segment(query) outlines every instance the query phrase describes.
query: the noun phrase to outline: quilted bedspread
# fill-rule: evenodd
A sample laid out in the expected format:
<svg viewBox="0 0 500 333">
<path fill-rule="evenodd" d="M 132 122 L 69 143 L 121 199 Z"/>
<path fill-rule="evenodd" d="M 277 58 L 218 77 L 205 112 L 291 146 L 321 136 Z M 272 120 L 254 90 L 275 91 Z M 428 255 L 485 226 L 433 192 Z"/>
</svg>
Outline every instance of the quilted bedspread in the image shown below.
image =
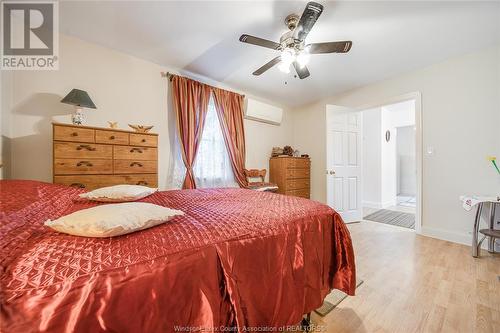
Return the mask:
<svg viewBox="0 0 500 333">
<path fill-rule="evenodd" d="M 119 237 L 102 239 L 79 237 L 58 233 L 44 226 L 43 222 L 98 204 L 78 199 L 83 190 L 34 181 L 0 181 L 0 278 L 1 332 L 133 332 L 212 331 L 232 327 L 240 330 L 274 328 L 296 324 L 304 314 L 320 306 L 325 296 L 335 287 L 353 296 L 355 288 L 355 265 L 350 235 L 339 215 L 329 207 L 306 199 L 241 189 L 182 190 L 158 192 L 142 201 L 182 210 L 185 214 L 156 227 Z"/>
</svg>

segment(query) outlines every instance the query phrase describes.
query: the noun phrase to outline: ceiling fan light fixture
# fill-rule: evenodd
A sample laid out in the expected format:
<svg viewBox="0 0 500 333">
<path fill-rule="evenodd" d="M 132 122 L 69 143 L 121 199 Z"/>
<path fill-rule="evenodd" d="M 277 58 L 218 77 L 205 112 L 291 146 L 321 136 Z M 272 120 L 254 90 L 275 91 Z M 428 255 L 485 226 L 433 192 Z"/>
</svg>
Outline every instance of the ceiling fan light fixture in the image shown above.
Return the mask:
<svg viewBox="0 0 500 333">
<path fill-rule="evenodd" d="M 300 67 L 302 68 L 308 64 L 310 59 L 310 54 L 305 50 L 301 50 L 296 57 L 296 60 Z"/>
<path fill-rule="evenodd" d="M 296 57 L 294 50 L 293 50 L 289 48 L 285 48 L 282 52 L 281 55 L 281 59 L 282 63 L 286 63 L 288 67 L 295 59 Z"/>
<path fill-rule="evenodd" d="M 309 1 L 301 16 L 294 14 L 288 15 L 285 21 L 288 31 L 281 35 L 279 42 L 280 43 L 246 34 L 241 35 L 239 39 L 241 42 L 267 48 L 281 53 L 256 70 L 251 74 L 259 76 L 277 64 L 281 72 L 290 73 L 292 65 L 299 78 L 304 79 L 311 75 L 307 67 L 310 59 L 310 55 L 315 54 L 348 53 L 351 48 L 353 41 L 341 41 L 306 44 L 306 39 L 322 13 L 324 9 L 322 5 L 313 1 Z"/>
<path fill-rule="evenodd" d="M 278 67 L 281 72 L 286 73 L 290 73 L 290 63 L 287 63 L 282 61 Z"/>
</svg>

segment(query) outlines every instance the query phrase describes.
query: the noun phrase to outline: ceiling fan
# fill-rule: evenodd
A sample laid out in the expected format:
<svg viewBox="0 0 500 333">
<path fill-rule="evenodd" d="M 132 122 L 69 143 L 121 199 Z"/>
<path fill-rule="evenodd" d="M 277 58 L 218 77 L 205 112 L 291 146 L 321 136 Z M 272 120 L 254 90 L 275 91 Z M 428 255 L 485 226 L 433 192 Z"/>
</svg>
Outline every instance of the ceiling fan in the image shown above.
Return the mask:
<svg viewBox="0 0 500 333">
<path fill-rule="evenodd" d="M 239 39 L 242 42 L 273 49 L 282 53 L 252 73 L 257 76 L 262 74 L 274 66 L 278 64 L 281 71 L 286 73 L 290 73 L 290 65 L 293 65 L 300 79 L 307 78 L 310 74 L 306 66 L 309 60 L 311 54 L 340 53 L 347 53 L 350 49 L 352 45 L 352 41 L 344 41 L 306 44 L 305 39 L 321 14 L 323 10 L 323 6 L 315 2 L 308 2 L 301 17 L 295 14 L 288 15 L 285 20 L 285 24 L 290 30 L 282 35 L 279 43 L 245 34 L 241 35 Z"/>
</svg>

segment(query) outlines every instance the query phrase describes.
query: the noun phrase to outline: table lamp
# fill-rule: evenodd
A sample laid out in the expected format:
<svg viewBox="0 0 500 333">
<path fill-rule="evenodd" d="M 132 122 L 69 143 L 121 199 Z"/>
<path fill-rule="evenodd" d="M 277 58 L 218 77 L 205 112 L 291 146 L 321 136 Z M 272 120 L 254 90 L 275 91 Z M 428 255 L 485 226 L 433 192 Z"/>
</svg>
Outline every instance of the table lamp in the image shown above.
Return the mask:
<svg viewBox="0 0 500 333">
<path fill-rule="evenodd" d="M 96 107 L 86 91 L 81 90 L 77 89 L 72 89 L 70 93 L 65 96 L 60 102 L 76 106 L 76 110 L 72 117 L 72 123 L 75 125 L 82 125 L 84 119 L 82 111 L 82 108 L 89 108 L 96 109 Z"/>
</svg>

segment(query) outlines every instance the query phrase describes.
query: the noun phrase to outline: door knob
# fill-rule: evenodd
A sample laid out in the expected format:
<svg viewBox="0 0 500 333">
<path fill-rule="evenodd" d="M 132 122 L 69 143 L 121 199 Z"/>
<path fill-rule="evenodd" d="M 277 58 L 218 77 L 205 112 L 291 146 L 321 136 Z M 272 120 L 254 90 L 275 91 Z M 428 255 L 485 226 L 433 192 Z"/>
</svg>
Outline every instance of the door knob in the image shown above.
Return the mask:
<svg viewBox="0 0 500 333">
<path fill-rule="evenodd" d="M 335 173 L 335 171 L 331 170 L 329 172 L 330 175 L 334 175 Z"/>
</svg>

